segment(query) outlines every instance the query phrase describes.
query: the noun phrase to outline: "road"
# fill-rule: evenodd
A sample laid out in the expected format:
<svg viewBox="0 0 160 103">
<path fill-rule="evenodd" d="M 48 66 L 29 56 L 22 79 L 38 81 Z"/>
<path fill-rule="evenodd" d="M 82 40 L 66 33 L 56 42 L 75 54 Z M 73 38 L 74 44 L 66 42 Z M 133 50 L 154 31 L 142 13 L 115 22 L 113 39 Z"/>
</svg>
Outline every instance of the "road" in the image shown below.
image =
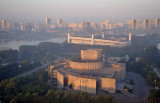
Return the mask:
<svg viewBox="0 0 160 103">
<path fill-rule="evenodd" d="M 134 95 L 137 97 L 143 97 L 149 94 L 149 90 L 150 88 L 147 84 L 144 78 L 138 74 L 133 72 L 127 72 L 126 75 L 126 79 L 127 81 L 131 80 L 135 81 L 136 84 L 134 88 Z"/>
<path fill-rule="evenodd" d="M 150 88 L 147 84 L 144 78 L 138 74 L 133 72 L 126 72 L 126 77 L 125 81 L 128 81 L 133 80 L 136 84 L 134 88 L 134 93 L 135 97 L 133 98 L 131 98 L 122 94 L 115 94 L 114 96 L 117 102 L 118 103 L 147 103 L 147 98 L 149 94 L 149 90 Z"/>
<path fill-rule="evenodd" d="M 47 64 L 43 64 L 42 66 L 38 67 L 36 67 L 33 69 L 23 73 L 15 77 L 25 77 L 33 73 L 34 72 L 38 71 L 36 70 L 44 69 L 49 65 Z"/>
<path fill-rule="evenodd" d="M 42 66 L 34 68 L 34 69 L 27 71 L 15 77 L 25 77 L 33 73 L 34 72 L 38 71 L 36 70 L 45 69 L 50 63 L 49 61 L 47 64 L 43 64 Z M 64 58 L 59 56 L 58 55 L 56 60 L 63 60 Z"/>
</svg>

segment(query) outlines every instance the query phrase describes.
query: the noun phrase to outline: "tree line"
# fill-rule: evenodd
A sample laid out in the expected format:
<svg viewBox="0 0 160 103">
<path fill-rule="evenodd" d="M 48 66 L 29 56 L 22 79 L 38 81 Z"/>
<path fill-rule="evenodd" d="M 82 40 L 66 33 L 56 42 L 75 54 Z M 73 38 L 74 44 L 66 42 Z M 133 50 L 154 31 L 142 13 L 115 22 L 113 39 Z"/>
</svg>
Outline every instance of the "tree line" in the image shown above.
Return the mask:
<svg viewBox="0 0 160 103">
<path fill-rule="evenodd" d="M 21 61 L 20 63 L 14 62 L 9 63 L 8 65 L 0 66 L 0 81 L 4 80 L 5 79 L 14 77 L 24 72 L 32 69 L 38 66 L 41 66 L 41 63 L 40 62 L 36 62 L 32 63 L 27 60 L 23 60 L 25 61 Z"/>
<path fill-rule="evenodd" d="M 36 72 L 31 75 L 24 78 L 16 78 L 6 79 L 0 82 L 0 99 L 2 102 L 9 103 L 99 103 L 97 102 L 104 103 L 115 103 L 113 96 L 109 95 L 106 96 L 98 95 L 94 97 L 89 95 L 88 93 L 80 92 L 76 92 L 72 93 L 65 91 L 60 90 L 56 90 L 54 84 L 53 86 L 49 86 L 47 83 L 48 77 L 47 71 L 46 73 L 44 69 Z"/>
</svg>

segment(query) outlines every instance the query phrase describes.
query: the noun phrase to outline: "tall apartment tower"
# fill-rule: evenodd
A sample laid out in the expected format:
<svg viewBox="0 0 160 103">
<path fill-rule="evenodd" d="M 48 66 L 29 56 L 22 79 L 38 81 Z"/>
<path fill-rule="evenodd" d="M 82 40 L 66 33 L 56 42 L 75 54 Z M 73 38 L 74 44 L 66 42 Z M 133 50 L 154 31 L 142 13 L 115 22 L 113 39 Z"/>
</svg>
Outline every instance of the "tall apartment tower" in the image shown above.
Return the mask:
<svg viewBox="0 0 160 103">
<path fill-rule="evenodd" d="M 47 26 L 48 25 L 51 25 L 51 18 L 46 18 L 45 22 Z"/>
<path fill-rule="evenodd" d="M 160 28 L 160 18 L 156 18 L 155 21 L 155 28 Z"/>
<path fill-rule="evenodd" d="M 39 32 L 43 31 L 43 27 L 44 28 L 42 24 L 36 23 L 35 24 L 35 32 Z"/>
<path fill-rule="evenodd" d="M 59 17 L 57 20 L 57 24 L 58 28 L 62 28 L 64 24 L 63 23 L 63 19 L 59 19 Z"/>
<path fill-rule="evenodd" d="M 2 29 L 6 29 L 7 28 L 7 24 L 6 20 L 2 19 L 4 20 L 1 20 L 1 27 Z"/>
<path fill-rule="evenodd" d="M 131 28 L 134 29 L 138 29 L 139 27 L 139 20 L 135 19 L 134 18 L 131 22 Z"/>
<path fill-rule="evenodd" d="M 143 25 L 144 27 L 144 29 L 148 29 L 151 28 L 151 20 L 147 19 L 144 19 Z"/>
<path fill-rule="evenodd" d="M 107 20 L 109 19 L 105 20 L 105 24 L 109 24 L 109 20 Z"/>
</svg>

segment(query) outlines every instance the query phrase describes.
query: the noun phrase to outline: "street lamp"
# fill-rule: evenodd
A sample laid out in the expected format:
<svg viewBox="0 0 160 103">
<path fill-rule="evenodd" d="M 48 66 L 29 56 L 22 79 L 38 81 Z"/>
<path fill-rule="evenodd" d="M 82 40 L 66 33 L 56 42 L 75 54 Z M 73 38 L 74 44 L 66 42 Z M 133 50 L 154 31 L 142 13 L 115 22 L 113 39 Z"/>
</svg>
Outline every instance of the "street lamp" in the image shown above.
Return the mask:
<svg viewBox="0 0 160 103">
<path fill-rule="evenodd" d="M 155 82 L 155 90 L 156 88 L 156 79 L 154 80 Z"/>
</svg>

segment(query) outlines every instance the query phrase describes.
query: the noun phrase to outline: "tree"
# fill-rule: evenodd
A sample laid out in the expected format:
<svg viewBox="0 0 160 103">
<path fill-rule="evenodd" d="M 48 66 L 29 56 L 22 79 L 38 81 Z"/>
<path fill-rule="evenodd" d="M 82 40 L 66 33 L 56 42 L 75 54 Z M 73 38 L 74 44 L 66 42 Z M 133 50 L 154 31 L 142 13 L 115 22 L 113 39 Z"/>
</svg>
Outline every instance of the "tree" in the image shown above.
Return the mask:
<svg viewBox="0 0 160 103">
<path fill-rule="evenodd" d="M 17 101 L 14 97 L 10 102 L 11 103 L 17 103 Z"/>
<path fill-rule="evenodd" d="M 0 53 L 0 59 L 1 57 L 3 61 L 6 62 L 14 62 L 18 60 L 18 51 L 16 50 L 2 50 Z"/>
<path fill-rule="evenodd" d="M 158 47 L 150 46 L 146 48 L 145 51 L 145 57 L 152 63 L 156 64 L 158 59 L 159 59 L 160 54 L 159 56 L 159 50 L 156 48 Z"/>
</svg>

